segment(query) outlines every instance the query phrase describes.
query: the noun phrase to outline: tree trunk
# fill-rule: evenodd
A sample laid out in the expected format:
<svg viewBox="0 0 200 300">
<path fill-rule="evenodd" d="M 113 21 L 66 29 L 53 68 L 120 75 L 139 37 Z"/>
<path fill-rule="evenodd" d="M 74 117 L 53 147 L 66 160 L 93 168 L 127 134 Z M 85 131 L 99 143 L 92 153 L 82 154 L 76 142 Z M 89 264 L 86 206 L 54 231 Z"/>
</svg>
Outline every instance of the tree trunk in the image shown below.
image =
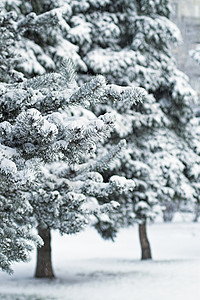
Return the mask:
<svg viewBox="0 0 200 300">
<path fill-rule="evenodd" d="M 152 259 L 151 251 L 149 242 L 147 237 L 146 226 L 146 220 L 144 223 L 140 224 L 139 225 L 139 234 L 141 249 L 141 255 L 142 253 L 141 259 L 144 260 L 148 259 Z"/>
<path fill-rule="evenodd" d="M 174 203 L 168 203 L 166 204 L 165 205 L 165 210 L 163 212 L 163 218 L 164 222 L 172 222 L 174 215 L 176 211 L 176 208 Z"/>
<path fill-rule="evenodd" d="M 41 247 L 37 249 L 37 262 L 35 276 L 37 278 L 53 278 L 55 277 L 53 271 L 51 259 L 51 233 L 49 228 L 45 228 L 38 227 L 38 232 L 39 236 L 43 239 L 44 243 L 45 244 Z"/>
<path fill-rule="evenodd" d="M 198 222 L 198 220 L 200 216 L 200 203 L 196 203 L 195 208 L 195 216 L 193 222 Z"/>
</svg>

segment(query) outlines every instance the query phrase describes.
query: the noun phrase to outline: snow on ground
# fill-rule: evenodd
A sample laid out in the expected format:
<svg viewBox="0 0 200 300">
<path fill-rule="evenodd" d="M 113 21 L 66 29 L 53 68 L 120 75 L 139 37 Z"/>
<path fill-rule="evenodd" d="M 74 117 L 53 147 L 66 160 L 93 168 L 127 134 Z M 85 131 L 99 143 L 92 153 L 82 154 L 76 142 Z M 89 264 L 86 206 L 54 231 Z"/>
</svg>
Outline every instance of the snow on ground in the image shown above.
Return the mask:
<svg viewBox="0 0 200 300">
<path fill-rule="evenodd" d="M 53 232 L 53 263 L 57 279 L 53 280 L 41 280 L 32 278 L 34 271 L 35 258 L 29 263 L 21 263 L 15 265 L 15 271 L 14 275 L 10 276 L 2 272 L 0 274 L 0 300 L 48 300 L 52 299 L 63 300 L 200 300 L 200 223 L 177 223 L 163 224 L 161 223 L 149 225 L 148 233 L 152 246 L 152 250 L 154 261 L 140 262 L 140 252 L 138 239 L 137 226 L 127 229 L 121 231 L 115 243 L 102 240 L 93 229 L 89 229 L 77 235 L 60 237 L 57 232 Z"/>
</svg>

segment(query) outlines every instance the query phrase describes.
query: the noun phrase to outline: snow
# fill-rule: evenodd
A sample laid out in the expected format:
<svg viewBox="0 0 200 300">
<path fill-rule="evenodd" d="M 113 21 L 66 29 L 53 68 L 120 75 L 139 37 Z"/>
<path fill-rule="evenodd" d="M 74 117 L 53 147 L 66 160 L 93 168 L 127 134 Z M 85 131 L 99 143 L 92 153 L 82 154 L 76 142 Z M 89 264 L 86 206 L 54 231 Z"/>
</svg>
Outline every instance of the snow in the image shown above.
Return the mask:
<svg viewBox="0 0 200 300">
<path fill-rule="evenodd" d="M 3 171 L 6 173 L 4 174 L 9 174 L 14 173 L 14 175 L 17 171 L 17 168 L 14 162 L 13 163 L 10 159 L 4 158 L 3 158 L 0 163 L 0 167 L 1 171 Z"/>
<path fill-rule="evenodd" d="M 53 263 L 57 279 L 53 280 L 41 280 L 32 278 L 34 271 L 35 255 L 30 263 L 26 264 L 21 263 L 15 265 L 15 271 L 14 275 L 10 276 L 2 272 L 0 274 L 0 299 L 4 300 L 45 300 L 49 299 L 70 300 L 100 300 L 104 299 L 109 300 L 185 300 L 192 299 L 196 300 L 200 299 L 200 291 L 199 287 L 200 275 L 200 223 L 192 223 L 188 222 L 182 223 L 180 216 L 176 219 L 176 223 L 172 223 L 166 224 L 160 223 L 149 225 L 149 237 L 151 242 L 154 261 L 140 262 L 140 252 L 138 239 L 137 226 L 122 230 L 119 235 L 115 243 L 102 240 L 98 234 L 93 229 L 89 229 L 76 235 L 62 237 L 56 232 L 53 233 Z M 22 295 L 33 295 L 29 298 Z M 21 295 L 19 298 L 15 295 Z"/>
</svg>

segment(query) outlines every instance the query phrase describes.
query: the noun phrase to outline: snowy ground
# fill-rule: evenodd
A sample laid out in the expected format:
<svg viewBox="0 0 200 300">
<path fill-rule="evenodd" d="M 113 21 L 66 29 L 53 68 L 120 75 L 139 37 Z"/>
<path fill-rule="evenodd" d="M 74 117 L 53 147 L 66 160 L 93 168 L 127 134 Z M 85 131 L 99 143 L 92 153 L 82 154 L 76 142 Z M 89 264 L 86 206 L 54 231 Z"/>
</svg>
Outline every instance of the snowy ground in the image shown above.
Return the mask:
<svg viewBox="0 0 200 300">
<path fill-rule="evenodd" d="M 90 229 L 75 236 L 68 236 L 60 237 L 58 233 L 53 234 L 53 262 L 57 279 L 52 281 L 46 280 L 37 280 L 32 278 L 34 271 L 35 258 L 28 264 L 19 264 L 15 266 L 15 274 L 11 276 L 4 273 L 0 273 L 0 300 L 48 300 L 52 299 L 67 300 L 200 300 L 200 223 L 172 223 L 170 224 L 155 224 L 149 226 L 149 236 L 152 246 L 152 250 L 154 261 L 141 262 L 137 231 L 137 227 L 132 228 L 121 231 L 115 243 L 103 241 L 94 230 Z"/>
</svg>

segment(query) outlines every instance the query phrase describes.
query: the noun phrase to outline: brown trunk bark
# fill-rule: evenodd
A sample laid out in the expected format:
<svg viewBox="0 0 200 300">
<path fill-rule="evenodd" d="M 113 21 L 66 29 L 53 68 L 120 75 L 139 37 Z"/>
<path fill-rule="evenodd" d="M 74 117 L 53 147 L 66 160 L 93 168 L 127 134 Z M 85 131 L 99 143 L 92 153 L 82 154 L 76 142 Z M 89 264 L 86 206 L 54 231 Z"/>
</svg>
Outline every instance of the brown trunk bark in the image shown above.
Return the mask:
<svg viewBox="0 0 200 300">
<path fill-rule="evenodd" d="M 144 260 L 148 259 L 152 259 L 150 244 L 147 237 L 146 226 L 146 222 L 145 222 L 141 224 L 139 224 L 139 234 L 141 249 L 141 259 Z"/>
<path fill-rule="evenodd" d="M 37 249 L 37 262 L 35 276 L 37 278 L 55 278 L 52 266 L 51 257 L 51 233 L 49 228 L 42 228 L 38 227 L 38 232 L 39 236 L 43 239 L 44 243 L 45 244 L 41 247 Z"/>
</svg>

